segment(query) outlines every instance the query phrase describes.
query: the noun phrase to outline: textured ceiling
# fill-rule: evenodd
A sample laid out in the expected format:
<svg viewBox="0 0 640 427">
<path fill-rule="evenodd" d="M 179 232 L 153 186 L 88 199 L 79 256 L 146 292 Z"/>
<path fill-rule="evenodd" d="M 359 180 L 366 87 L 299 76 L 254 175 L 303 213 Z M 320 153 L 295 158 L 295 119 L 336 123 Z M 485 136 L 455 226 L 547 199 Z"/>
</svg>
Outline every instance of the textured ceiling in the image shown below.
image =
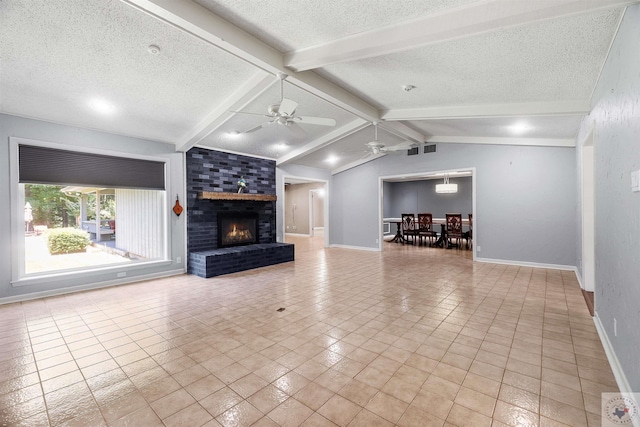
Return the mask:
<svg viewBox="0 0 640 427">
<path fill-rule="evenodd" d="M 198 145 L 338 171 L 366 157 L 365 143 L 373 139 L 372 121 L 380 122 L 380 140 L 388 146 L 404 143 L 450 142 L 572 146 L 581 119 L 589 111 L 590 99 L 625 6 L 634 0 L 606 0 L 578 2 L 567 0 L 541 0 L 534 2 L 502 0 L 325 0 L 256 0 L 248 1 L 226 0 L 67 0 L 60 2 L 40 0 L 0 0 L 0 112 L 171 143 L 180 151 Z M 276 123 L 251 133 L 242 133 L 264 122 L 269 105 L 280 103 L 278 72 L 288 73 L 283 96 L 298 103 L 296 115 L 334 118 L 337 126 L 299 125 L 306 133 L 301 136 Z M 113 105 L 113 113 L 102 115 L 88 107 L 93 98 L 101 98 Z M 147 52 L 150 44 L 161 47 L 158 56 Z M 511 126 L 526 123 L 526 128 L 517 134 Z M 416 86 L 411 92 L 402 89 L 403 84 Z"/>
<path fill-rule="evenodd" d="M 249 1 L 227 0 L 197 0 L 198 3 L 213 11 L 218 15 L 282 52 L 286 52 L 311 46 L 396 23 L 410 20 L 431 13 L 479 1 L 475 0 L 328 0 L 321 1 L 313 0 L 253 0 Z"/>
<path fill-rule="evenodd" d="M 325 67 L 317 72 L 338 84 L 347 86 L 356 94 L 379 108 L 386 109 L 418 108 L 427 105 L 434 106 L 521 102 L 575 100 L 590 96 L 599 73 L 602 62 L 593 58 L 605 58 L 619 18 L 619 11 L 604 11 L 585 15 L 575 16 L 492 32 L 469 38 L 461 39 L 409 51 Z M 400 88 L 408 83 L 417 87 L 412 92 L 405 92 Z"/>
<path fill-rule="evenodd" d="M 66 0 L 61 2 L 43 0 L 15 1 L 0 1 L 0 13 L 3 17 L 0 27 L 0 108 L 2 112 L 70 124 L 81 127 L 103 129 L 116 133 L 172 142 L 186 134 L 217 104 L 226 98 L 255 72 L 254 67 L 184 32 L 163 23 L 119 1 Z M 116 109 L 112 115 L 103 118 L 86 107 L 92 97 L 100 97 L 114 104 Z M 161 46 L 161 54 L 155 57 L 146 50 L 150 44 Z"/>
</svg>

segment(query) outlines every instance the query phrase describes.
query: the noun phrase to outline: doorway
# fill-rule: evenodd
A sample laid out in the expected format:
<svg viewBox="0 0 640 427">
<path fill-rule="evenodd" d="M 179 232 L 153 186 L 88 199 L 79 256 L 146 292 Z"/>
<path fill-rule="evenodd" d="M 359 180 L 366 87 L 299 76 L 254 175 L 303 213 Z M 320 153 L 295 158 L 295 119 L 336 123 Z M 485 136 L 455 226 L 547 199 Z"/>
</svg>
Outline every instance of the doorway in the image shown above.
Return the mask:
<svg viewBox="0 0 640 427">
<path fill-rule="evenodd" d="M 394 226 L 391 222 L 403 213 L 409 213 L 430 212 L 434 214 L 434 223 L 437 218 L 444 218 L 446 212 L 459 212 L 463 214 L 464 221 L 470 212 L 474 218 L 473 225 L 473 239 L 471 245 L 471 257 L 475 262 L 477 254 L 480 250 L 477 239 L 476 202 L 476 172 L 475 167 L 461 169 L 436 171 L 404 175 L 385 176 L 379 178 L 379 250 L 382 251 L 386 241 L 396 233 L 397 222 Z M 452 184 L 458 180 L 459 190 L 454 194 L 436 194 L 435 183 L 442 183 L 445 176 L 449 178 Z M 390 193 L 395 193 L 400 197 L 390 197 Z M 388 242 L 386 248 L 391 248 Z"/>
<path fill-rule="evenodd" d="M 310 238 L 320 234 L 324 235 L 324 200 L 325 192 L 324 187 L 309 191 L 309 224 Z"/>
<path fill-rule="evenodd" d="M 283 203 L 282 228 L 285 242 L 293 238 L 310 238 L 315 237 L 323 240 L 323 247 L 328 247 L 328 185 L 326 181 L 297 177 L 284 176 L 284 198 Z"/>
</svg>

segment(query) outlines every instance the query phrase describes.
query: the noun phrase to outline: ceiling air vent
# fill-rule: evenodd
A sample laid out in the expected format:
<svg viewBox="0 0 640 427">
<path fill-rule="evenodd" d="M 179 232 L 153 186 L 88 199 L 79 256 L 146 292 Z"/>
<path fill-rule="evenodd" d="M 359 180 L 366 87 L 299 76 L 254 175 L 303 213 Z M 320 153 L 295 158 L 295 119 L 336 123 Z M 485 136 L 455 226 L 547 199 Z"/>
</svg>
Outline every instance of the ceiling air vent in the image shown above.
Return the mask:
<svg viewBox="0 0 640 427">
<path fill-rule="evenodd" d="M 432 153 L 436 152 L 436 144 L 432 144 L 430 145 L 425 145 L 424 148 L 424 153 Z"/>
<path fill-rule="evenodd" d="M 407 150 L 407 155 L 411 156 L 412 155 L 418 155 L 419 153 L 419 147 L 415 147 Z"/>
</svg>

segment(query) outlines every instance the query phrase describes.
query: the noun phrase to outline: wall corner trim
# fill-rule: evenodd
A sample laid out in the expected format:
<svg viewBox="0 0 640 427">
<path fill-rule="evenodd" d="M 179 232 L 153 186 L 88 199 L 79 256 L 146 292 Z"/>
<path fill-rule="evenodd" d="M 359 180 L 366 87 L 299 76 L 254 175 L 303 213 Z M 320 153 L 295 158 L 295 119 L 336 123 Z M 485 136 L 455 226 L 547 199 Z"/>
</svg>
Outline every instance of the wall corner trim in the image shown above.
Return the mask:
<svg viewBox="0 0 640 427">
<path fill-rule="evenodd" d="M 599 336 L 608 360 L 621 393 L 630 393 L 634 392 L 631 387 L 628 381 L 611 343 L 600 319 L 597 310 L 593 318 L 595 326 Z"/>
</svg>

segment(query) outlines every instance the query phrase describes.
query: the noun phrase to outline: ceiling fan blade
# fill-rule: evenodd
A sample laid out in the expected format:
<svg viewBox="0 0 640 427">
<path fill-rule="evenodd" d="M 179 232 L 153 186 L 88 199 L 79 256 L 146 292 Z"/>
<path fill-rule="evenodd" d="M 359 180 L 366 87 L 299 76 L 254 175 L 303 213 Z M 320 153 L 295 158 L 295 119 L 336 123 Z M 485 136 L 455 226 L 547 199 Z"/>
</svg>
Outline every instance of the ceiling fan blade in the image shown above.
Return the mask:
<svg viewBox="0 0 640 427">
<path fill-rule="evenodd" d="M 259 116 L 263 117 L 267 117 L 271 118 L 273 116 L 265 114 L 248 112 L 238 111 L 231 111 L 231 110 L 228 112 L 232 113 L 250 115 Z"/>
<path fill-rule="evenodd" d="M 284 116 L 289 117 L 293 115 L 298 105 L 295 101 L 286 98 L 282 98 L 282 100 L 278 109 L 278 112 L 280 116 Z"/>
<path fill-rule="evenodd" d="M 408 150 L 417 146 L 415 143 L 402 143 L 392 146 L 388 146 L 384 147 L 385 152 L 386 151 L 401 151 Z"/>
<path fill-rule="evenodd" d="M 251 133 L 267 126 L 273 122 L 268 121 L 270 122 L 266 122 L 259 125 L 244 132 L 242 133 Z"/>
<path fill-rule="evenodd" d="M 302 138 L 306 137 L 307 135 L 305 131 L 299 126 L 296 123 L 292 122 L 287 122 L 286 128 L 296 136 Z"/>
<path fill-rule="evenodd" d="M 329 118 L 314 117 L 306 116 L 297 116 L 292 118 L 298 123 L 317 125 L 326 126 L 332 126 L 332 127 L 336 125 L 336 120 Z"/>
</svg>

